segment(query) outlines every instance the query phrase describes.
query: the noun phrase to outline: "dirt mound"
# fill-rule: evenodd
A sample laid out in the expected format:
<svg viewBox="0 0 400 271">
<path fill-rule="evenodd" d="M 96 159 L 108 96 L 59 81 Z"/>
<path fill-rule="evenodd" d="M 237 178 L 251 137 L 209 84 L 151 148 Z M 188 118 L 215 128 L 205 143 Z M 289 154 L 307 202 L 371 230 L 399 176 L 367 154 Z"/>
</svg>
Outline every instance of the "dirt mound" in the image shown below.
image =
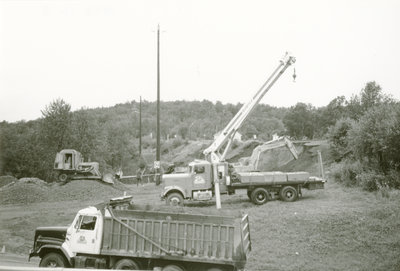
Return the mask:
<svg viewBox="0 0 400 271">
<path fill-rule="evenodd" d="M 121 185 L 115 186 L 91 180 L 74 180 L 64 185 L 54 184 L 48 184 L 40 179 L 32 178 L 24 178 L 5 188 L 0 191 L 0 204 L 26 204 L 38 202 L 46 202 L 67 201 L 88 199 L 99 200 L 110 197 L 121 196 Z"/>
<path fill-rule="evenodd" d="M 6 175 L 7 176 L 0 176 L 0 188 L 10 184 L 13 183 L 15 183 L 17 181 L 17 177 L 16 179 L 15 177 Z"/>
<path fill-rule="evenodd" d="M 209 146 L 207 142 L 196 141 L 192 141 L 187 144 L 188 145 L 181 146 L 174 150 L 174 154 L 171 156 L 173 156 L 171 160 L 177 165 L 185 165 L 192 161 L 196 159 L 204 159 L 203 150 L 207 148 Z"/>
<path fill-rule="evenodd" d="M 304 150 L 300 154 L 297 160 L 293 160 L 281 167 L 277 168 L 278 171 L 305 171 L 310 172 L 311 175 L 318 176 L 320 172 L 318 161 L 318 151 L 320 151 L 322 156 L 322 160 L 325 165 L 330 159 L 329 147 L 329 143 L 325 141 L 316 141 L 303 144 Z"/>
<path fill-rule="evenodd" d="M 46 201 L 49 194 L 49 187 L 45 185 L 38 185 L 34 183 L 22 182 L 17 181 L 17 182 L 5 188 L 0 191 L 0 204 L 25 204 L 37 202 L 42 201 Z"/>
<path fill-rule="evenodd" d="M 256 140 L 249 140 L 242 143 L 240 143 L 236 148 L 234 144 L 231 150 L 229 151 L 227 155 L 226 160 L 231 163 L 238 162 L 240 158 L 247 157 L 251 156 L 255 148 L 263 143 L 263 142 Z"/>
<path fill-rule="evenodd" d="M 29 183 L 39 185 L 46 185 L 48 184 L 44 181 L 38 178 L 28 178 L 24 177 L 26 178 L 22 178 L 18 180 L 18 183 Z"/>
</svg>

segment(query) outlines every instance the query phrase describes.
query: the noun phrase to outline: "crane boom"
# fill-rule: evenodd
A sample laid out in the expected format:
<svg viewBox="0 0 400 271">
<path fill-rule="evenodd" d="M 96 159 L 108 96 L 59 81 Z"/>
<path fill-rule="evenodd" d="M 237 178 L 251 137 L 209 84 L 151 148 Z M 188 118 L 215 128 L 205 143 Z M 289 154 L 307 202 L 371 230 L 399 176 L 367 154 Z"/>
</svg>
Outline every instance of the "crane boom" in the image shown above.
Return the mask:
<svg viewBox="0 0 400 271">
<path fill-rule="evenodd" d="M 217 163 L 224 160 L 227 153 L 233 140 L 235 134 L 252 111 L 268 91 L 290 65 L 294 64 L 296 60 L 294 56 L 287 53 L 280 61 L 279 65 L 273 72 L 267 80 L 251 99 L 251 100 L 242 106 L 242 107 L 234 117 L 228 124 L 220 134 L 208 148 L 203 151 L 203 152 L 207 159 L 213 163 Z M 225 145 L 225 148 L 222 154 L 220 152 Z"/>
</svg>

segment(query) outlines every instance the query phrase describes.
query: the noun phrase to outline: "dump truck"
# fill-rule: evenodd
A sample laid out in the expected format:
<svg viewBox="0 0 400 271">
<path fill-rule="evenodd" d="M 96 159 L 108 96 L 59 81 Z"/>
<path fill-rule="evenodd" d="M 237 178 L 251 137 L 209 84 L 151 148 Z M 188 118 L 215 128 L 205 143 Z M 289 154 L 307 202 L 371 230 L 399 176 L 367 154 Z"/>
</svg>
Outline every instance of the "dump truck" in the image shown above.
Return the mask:
<svg viewBox="0 0 400 271">
<path fill-rule="evenodd" d="M 205 201 L 210 200 L 215 196 L 217 209 L 221 208 L 220 194 L 234 194 L 236 190 L 241 189 L 247 190 L 247 194 L 253 203 L 260 205 L 265 203 L 271 198 L 277 195 L 282 199 L 286 201 L 295 201 L 301 193 L 301 188 L 320 189 L 324 188 L 325 179 L 317 177 L 311 177 L 309 173 L 305 172 L 239 172 L 225 161 L 226 156 L 234 139 L 235 134 L 244 122 L 264 96 L 280 77 L 296 60 L 294 56 L 286 53 L 276 68 L 261 87 L 241 108 L 217 137 L 208 148 L 203 151 L 205 158 L 204 160 L 196 160 L 189 163 L 188 172 L 171 174 L 163 174 L 162 179 L 164 189 L 160 195 L 162 200 L 166 200 L 166 205 L 183 205 L 184 200 L 196 200 Z M 284 140 L 293 154 L 296 155 L 294 147 L 289 142 Z"/>
<path fill-rule="evenodd" d="M 85 208 L 79 211 L 69 227 L 38 227 L 35 232 L 33 248 L 30 252 L 29 257 L 41 257 L 39 267 L 60 267 L 83 268 L 175 271 L 204 270 L 214 271 L 243 270 L 251 248 L 249 217 L 245 214 L 225 215 L 220 213 L 213 215 L 192 214 L 175 208 L 148 209 L 150 207 L 131 204 L 131 195 L 112 199 L 108 202 Z"/>
<path fill-rule="evenodd" d="M 84 179 L 88 179 L 101 181 L 112 184 L 114 183 L 114 175 L 111 173 L 101 174 L 99 170 L 99 162 L 84 162 L 84 158 L 80 152 L 73 149 L 64 149 L 57 153 L 54 164 L 54 170 L 58 172 L 58 181 L 62 183 L 66 183 L 70 180 Z"/>
</svg>

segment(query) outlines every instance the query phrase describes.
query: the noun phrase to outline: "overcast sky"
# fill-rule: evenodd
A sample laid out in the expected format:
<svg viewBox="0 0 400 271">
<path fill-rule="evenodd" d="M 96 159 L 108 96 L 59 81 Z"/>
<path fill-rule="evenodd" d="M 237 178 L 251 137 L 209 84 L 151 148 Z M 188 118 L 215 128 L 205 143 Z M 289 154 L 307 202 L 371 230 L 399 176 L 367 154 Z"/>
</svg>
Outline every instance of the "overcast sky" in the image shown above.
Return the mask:
<svg viewBox="0 0 400 271">
<path fill-rule="evenodd" d="M 343 95 L 347 98 L 359 92 L 368 81 L 375 81 L 382 86 L 384 92 L 400 99 L 400 78 L 399 74 L 400 56 L 400 1 L 337 1 L 236 1 L 230 0 L 168 1 L 164 0 L 156 1 L 0 1 L 0 120 L 13 121 L 41 118 L 41 110 L 54 99 L 61 98 L 70 104 L 73 110 L 113 105 L 142 98 L 153 102 L 156 98 L 156 30 L 159 23 L 162 31 L 161 36 L 161 101 L 186 100 L 208 100 L 226 103 L 245 103 L 268 77 L 286 51 L 291 51 L 297 60 L 295 67 L 297 76 L 296 83 L 292 80 L 293 66 L 288 70 L 261 102 L 275 106 L 291 106 L 299 102 L 311 103 L 315 106 L 325 106 L 335 97 Z"/>
</svg>

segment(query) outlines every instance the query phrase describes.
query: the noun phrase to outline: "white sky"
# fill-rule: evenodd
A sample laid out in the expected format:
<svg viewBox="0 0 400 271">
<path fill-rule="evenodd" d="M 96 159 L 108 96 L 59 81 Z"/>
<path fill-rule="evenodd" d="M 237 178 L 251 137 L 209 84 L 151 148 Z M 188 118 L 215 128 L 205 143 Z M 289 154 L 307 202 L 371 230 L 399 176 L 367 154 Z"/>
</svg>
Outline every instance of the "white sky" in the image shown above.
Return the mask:
<svg viewBox="0 0 400 271">
<path fill-rule="evenodd" d="M 141 98 L 151 101 L 156 100 L 156 31 L 158 23 L 161 28 L 161 60 L 161 97 L 162 101 L 185 100 L 208 100 L 228 103 L 247 102 L 270 74 L 286 51 L 292 52 L 298 60 L 295 65 L 297 76 L 296 83 L 292 82 L 293 67 L 289 69 L 264 98 L 261 102 L 276 106 L 291 106 L 301 101 L 318 106 L 327 105 L 335 96 L 344 95 L 348 98 L 359 92 L 368 81 L 375 81 L 382 86 L 384 92 L 400 98 L 398 67 L 400 63 L 400 1 L 365 1 L 320 1 L 235 1 L 231 0 L 133 1 L 0 1 L 0 120 L 12 121 L 36 119 L 41 116 L 40 110 L 57 98 L 63 98 L 72 108 L 110 106 Z"/>
</svg>

